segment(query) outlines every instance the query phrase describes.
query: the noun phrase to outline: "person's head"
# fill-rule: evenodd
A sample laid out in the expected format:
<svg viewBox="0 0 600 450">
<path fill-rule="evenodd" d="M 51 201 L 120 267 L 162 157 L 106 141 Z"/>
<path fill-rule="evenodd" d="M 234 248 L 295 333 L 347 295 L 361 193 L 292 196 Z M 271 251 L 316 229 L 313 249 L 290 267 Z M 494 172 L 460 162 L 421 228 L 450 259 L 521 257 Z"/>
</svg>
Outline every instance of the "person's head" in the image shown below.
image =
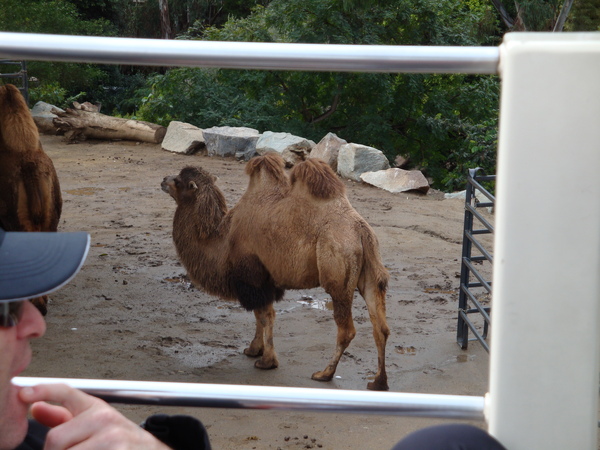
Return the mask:
<svg viewBox="0 0 600 450">
<path fill-rule="evenodd" d="M 11 383 L 11 379 L 23 371 L 29 364 L 31 357 L 30 340 L 42 336 L 46 328 L 45 323 L 40 313 L 27 299 L 47 294 L 63 286 L 77 273 L 86 257 L 89 246 L 89 235 L 85 233 L 70 233 L 6 232 L 0 227 L 0 450 L 11 449 L 22 443 L 27 430 L 27 415 L 28 405 L 21 402 L 18 397 L 18 388 Z"/>
</svg>

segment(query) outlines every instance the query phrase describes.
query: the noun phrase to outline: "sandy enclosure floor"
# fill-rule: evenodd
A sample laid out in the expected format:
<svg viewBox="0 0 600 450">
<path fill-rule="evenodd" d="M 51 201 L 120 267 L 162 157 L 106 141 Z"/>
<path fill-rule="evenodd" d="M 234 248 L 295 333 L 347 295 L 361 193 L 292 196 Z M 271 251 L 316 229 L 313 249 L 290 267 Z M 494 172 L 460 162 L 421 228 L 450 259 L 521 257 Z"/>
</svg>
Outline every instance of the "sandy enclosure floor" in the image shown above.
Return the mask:
<svg viewBox="0 0 600 450">
<path fill-rule="evenodd" d="M 164 176 L 177 173 L 186 165 L 200 165 L 216 176 L 230 206 L 238 200 L 248 183 L 243 164 L 234 160 L 178 155 L 162 151 L 159 145 L 93 141 L 67 145 L 59 137 L 42 136 L 44 148 L 54 161 L 61 183 L 64 203 L 60 231 L 86 230 L 92 235 L 92 248 L 82 271 L 70 284 L 50 297 L 47 335 L 34 343 L 34 362 L 23 376 L 33 376 L 214 383 L 365 390 L 376 369 L 376 351 L 364 300 L 357 294 L 353 308 L 357 335 L 340 362 L 335 379 L 325 384 L 310 380 L 311 373 L 324 368 L 334 348 L 336 331 L 328 296 L 323 290 L 287 291 L 284 300 L 276 305 L 275 343 L 281 367 L 270 371 L 259 371 L 242 352 L 254 334 L 254 317 L 236 304 L 216 299 L 190 286 L 175 252 L 170 233 L 176 203 L 159 188 Z M 392 275 L 387 300 L 388 322 L 392 332 L 386 351 L 390 391 L 483 396 L 487 390 L 489 357 L 479 344 L 473 343 L 463 352 L 455 342 L 464 202 L 444 199 L 442 194 L 394 194 L 366 185 L 345 181 L 351 203 L 378 233 L 383 260 Z M 409 432 L 442 420 L 374 415 L 133 406 L 118 407 L 136 422 L 155 412 L 192 414 L 205 423 L 215 449 L 312 448 L 337 449 L 387 449 Z"/>
</svg>

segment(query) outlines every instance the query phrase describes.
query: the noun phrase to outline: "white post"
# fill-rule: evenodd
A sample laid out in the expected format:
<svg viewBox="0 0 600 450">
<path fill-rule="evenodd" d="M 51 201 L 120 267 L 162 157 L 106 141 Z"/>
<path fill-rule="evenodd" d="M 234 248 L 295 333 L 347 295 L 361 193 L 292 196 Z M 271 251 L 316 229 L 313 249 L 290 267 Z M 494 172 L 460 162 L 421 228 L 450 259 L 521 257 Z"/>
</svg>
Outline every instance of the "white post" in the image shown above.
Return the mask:
<svg viewBox="0 0 600 450">
<path fill-rule="evenodd" d="M 486 411 L 491 433 L 510 449 L 596 449 L 598 419 L 600 300 L 600 34 L 510 33 L 501 45 L 500 70 L 502 85 L 498 166 L 489 402 Z"/>
</svg>

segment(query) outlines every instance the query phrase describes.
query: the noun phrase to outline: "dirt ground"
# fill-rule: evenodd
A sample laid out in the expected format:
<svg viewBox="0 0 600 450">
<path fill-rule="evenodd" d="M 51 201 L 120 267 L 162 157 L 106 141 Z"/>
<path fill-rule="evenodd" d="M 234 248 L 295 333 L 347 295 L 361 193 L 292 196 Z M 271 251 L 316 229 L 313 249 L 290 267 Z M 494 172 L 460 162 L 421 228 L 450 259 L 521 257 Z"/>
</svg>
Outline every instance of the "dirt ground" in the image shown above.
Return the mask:
<svg viewBox="0 0 600 450">
<path fill-rule="evenodd" d="M 287 291 L 284 300 L 276 305 L 275 343 L 281 367 L 270 371 L 259 371 L 242 352 L 254 333 L 254 317 L 236 304 L 214 298 L 189 285 L 170 238 L 175 202 L 159 188 L 164 176 L 177 173 L 184 165 L 200 165 L 216 176 L 230 206 L 243 194 L 247 181 L 242 162 L 199 155 L 185 156 L 162 151 L 160 145 L 93 141 L 66 145 L 59 136 L 42 136 L 43 147 L 53 160 L 61 182 L 64 203 L 60 231 L 84 230 L 91 234 L 93 244 L 83 269 L 69 285 L 51 295 L 46 336 L 34 343 L 34 362 L 22 376 L 90 378 L 259 385 L 364 390 L 376 367 L 377 357 L 366 308 L 358 294 L 353 309 L 358 334 L 341 360 L 335 379 L 327 383 L 312 381 L 311 373 L 324 368 L 333 350 L 336 332 L 328 297 L 323 290 Z M 434 191 L 427 195 L 393 194 L 367 185 L 346 181 L 350 201 L 378 233 L 383 260 L 391 275 L 387 301 L 388 322 L 392 332 L 386 351 L 390 391 L 483 396 L 487 392 L 489 355 L 475 342 L 464 352 L 455 342 L 463 215 L 463 202 Z M 191 414 L 205 423 L 215 449 L 283 449 L 306 448 L 341 449 L 387 449 L 409 432 L 443 420 L 373 415 L 135 406 L 117 406 L 136 423 L 156 412 Z"/>
</svg>

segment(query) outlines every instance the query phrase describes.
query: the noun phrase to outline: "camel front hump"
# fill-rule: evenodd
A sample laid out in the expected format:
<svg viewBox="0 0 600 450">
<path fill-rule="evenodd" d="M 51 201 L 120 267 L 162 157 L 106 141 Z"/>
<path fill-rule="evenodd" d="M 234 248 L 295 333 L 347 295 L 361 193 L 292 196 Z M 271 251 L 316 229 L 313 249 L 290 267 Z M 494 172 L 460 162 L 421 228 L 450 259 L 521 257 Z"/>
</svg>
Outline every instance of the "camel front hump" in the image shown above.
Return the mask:
<svg viewBox="0 0 600 450">
<path fill-rule="evenodd" d="M 345 186 L 327 164 L 317 159 L 310 159 L 296 165 L 288 176 L 281 156 L 272 152 L 247 162 L 246 171 L 250 178 L 248 188 L 234 208 L 228 210 L 223 194 L 215 183 L 215 178 L 202 168 L 185 167 L 177 176 L 165 177 L 161 186 L 177 203 L 173 224 L 173 238 L 177 252 L 190 277 L 199 288 L 225 299 L 237 299 L 244 308 L 254 313 L 256 322 L 255 334 L 244 354 L 256 358 L 255 367 L 262 369 L 278 368 L 279 362 L 274 348 L 273 329 L 275 317 L 274 303 L 283 297 L 285 289 L 302 289 L 320 286 L 332 297 L 333 313 L 338 332 L 334 352 L 324 370 L 315 372 L 311 378 L 320 381 L 331 381 L 341 357 L 356 333 L 352 317 L 353 294 L 357 288 L 367 304 L 378 354 L 377 372 L 373 381 L 367 384 L 367 389 L 388 390 L 385 366 L 385 348 L 389 332 L 385 315 L 385 299 L 389 275 L 381 262 L 376 238 L 372 230 L 350 205 L 345 194 Z"/>
</svg>

